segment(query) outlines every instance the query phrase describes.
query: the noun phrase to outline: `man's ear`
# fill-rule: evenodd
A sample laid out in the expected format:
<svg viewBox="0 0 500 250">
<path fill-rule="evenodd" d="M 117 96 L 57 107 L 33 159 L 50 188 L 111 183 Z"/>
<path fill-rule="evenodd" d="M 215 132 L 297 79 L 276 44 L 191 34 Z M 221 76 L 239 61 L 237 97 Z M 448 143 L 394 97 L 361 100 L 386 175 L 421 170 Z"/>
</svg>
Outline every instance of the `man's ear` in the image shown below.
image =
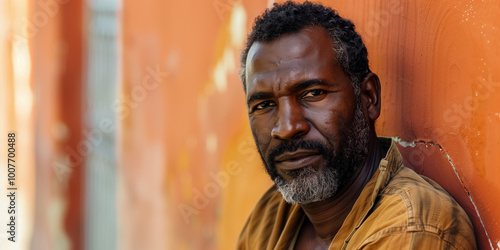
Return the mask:
<svg viewBox="0 0 500 250">
<path fill-rule="evenodd" d="M 370 72 L 364 79 L 361 85 L 361 91 L 360 95 L 362 104 L 366 115 L 369 120 L 374 121 L 379 117 L 381 108 L 381 97 L 380 99 L 381 89 L 380 82 L 378 76 L 375 74 Z"/>
</svg>

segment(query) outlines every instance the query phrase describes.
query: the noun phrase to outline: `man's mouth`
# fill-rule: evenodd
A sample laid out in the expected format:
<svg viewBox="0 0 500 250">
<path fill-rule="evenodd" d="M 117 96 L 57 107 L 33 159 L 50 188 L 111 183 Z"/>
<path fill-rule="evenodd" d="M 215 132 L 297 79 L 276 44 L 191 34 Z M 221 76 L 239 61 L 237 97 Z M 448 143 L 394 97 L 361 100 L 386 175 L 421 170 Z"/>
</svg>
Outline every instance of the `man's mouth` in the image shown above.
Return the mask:
<svg viewBox="0 0 500 250">
<path fill-rule="evenodd" d="M 286 171 L 299 169 L 304 167 L 313 165 L 321 158 L 321 154 L 317 151 L 313 150 L 298 150 L 293 152 L 286 152 L 278 156 L 274 159 L 276 167 Z"/>
</svg>

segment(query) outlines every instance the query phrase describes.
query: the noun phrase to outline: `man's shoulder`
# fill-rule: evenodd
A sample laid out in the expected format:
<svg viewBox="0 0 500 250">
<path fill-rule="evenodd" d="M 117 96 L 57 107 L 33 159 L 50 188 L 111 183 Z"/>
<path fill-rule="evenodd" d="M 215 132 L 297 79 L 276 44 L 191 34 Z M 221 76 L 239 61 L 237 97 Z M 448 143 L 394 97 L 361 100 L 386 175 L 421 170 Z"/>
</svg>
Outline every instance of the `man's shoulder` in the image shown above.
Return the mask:
<svg viewBox="0 0 500 250">
<path fill-rule="evenodd" d="M 475 244 L 473 227 L 467 215 L 460 205 L 438 184 L 429 178 L 419 175 L 412 170 L 406 167 L 402 167 L 392 178 L 385 188 L 381 190 L 374 214 L 379 218 L 371 218 L 377 221 L 385 221 L 378 225 L 385 224 L 377 236 L 381 237 L 398 234 L 404 234 L 409 235 L 413 233 L 433 235 L 445 242 L 460 249 L 469 249 Z"/>
<path fill-rule="evenodd" d="M 268 244 L 275 244 L 281 238 L 289 238 L 293 235 L 287 231 L 294 231 L 299 224 L 303 215 L 300 206 L 296 205 L 287 204 L 274 185 L 265 192 L 255 206 L 248 218 L 241 232 L 236 249 L 265 249 Z"/>
<path fill-rule="evenodd" d="M 268 223 L 270 224 L 274 223 L 273 220 L 277 220 L 279 216 L 280 217 L 287 217 L 291 215 L 297 208 L 301 207 L 297 205 L 292 205 L 285 202 L 281 194 L 277 190 L 275 186 L 273 185 L 264 193 L 255 206 L 252 211 L 248 219 L 249 222 L 256 220 L 254 224 L 264 224 Z M 265 220 L 262 219 L 265 218 Z"/>
<path fill-rule="evenodd" d="M 415 207 L 428 211 L 433 209 L 432 204 L 439 203 L 435 205 L 443 206 L 443 209 L 447 208 L 458 207 L 463 213 L 463 210 L 450 194 L 437 183 L 428 177 L 418 174 L 411 169 L 403 166 L 398 172 L 396 172 L 385 188 L 381 191 L 381 195 L 396 196 L 401 197 L 408 208 L 411 206 L 413 212 L 417 212 Z M 418 204 L 425 204 L 425 206 L 421 206 Z"/>
<path fill-rule="evenodd" d="M 382 191 L 381 193 L 391 195 L 396 194 L 400 195 L 407 192 L 417 193 L 422 192 L 429 192 L 433 196 L 441 197 L 442 196 L 451 197 L 439 184 L 435 182 L 431 179 L 422 175 L 418 174 L 410 168 L 404 166 L 396 172 L 387 185 Z"/>
</svg>

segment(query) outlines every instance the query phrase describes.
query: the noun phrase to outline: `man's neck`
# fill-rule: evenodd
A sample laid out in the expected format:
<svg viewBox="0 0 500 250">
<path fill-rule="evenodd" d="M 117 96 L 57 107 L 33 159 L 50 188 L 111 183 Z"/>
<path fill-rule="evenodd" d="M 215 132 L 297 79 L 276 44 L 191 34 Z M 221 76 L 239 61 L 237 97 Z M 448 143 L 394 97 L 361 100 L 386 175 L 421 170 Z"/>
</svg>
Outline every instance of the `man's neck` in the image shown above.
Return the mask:
<svg viewBox="0 0 500 250">
<path fill-rule="evenodd" d="M 341 227 L 345 219 L 348 215 L 364 187 L 374 174 L 379 165 L 381 159 L 385 156 L 385 152 L 380 145 L 376 136 L 374 135 L 370 137 L 368 156 L 362 167 L 357 170 L 352 179 L 338 194 L 326 200 L 308 204 L 301 206 L 312 224 L 318 237 L 327 242 L 331 241 Z"/>
</svg>

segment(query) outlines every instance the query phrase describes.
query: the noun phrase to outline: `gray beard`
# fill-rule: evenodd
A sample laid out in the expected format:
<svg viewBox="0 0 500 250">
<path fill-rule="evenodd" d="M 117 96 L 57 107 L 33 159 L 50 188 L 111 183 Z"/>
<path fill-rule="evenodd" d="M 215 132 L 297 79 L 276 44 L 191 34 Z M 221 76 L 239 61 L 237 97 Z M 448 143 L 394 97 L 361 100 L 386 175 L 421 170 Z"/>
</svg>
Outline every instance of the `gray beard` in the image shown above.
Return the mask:
<svg viewBox="0 0 500 250">
<path fill-rule="evenodd" d="M 283 177 L 279 176 L 274 180 L 278 190 L 282 195 L 286 202 L 293 204 L 305 204 L 324 200 L 334 195 L 337 191 L 339 186 L 338 177 L 338 170 L 331 168 L 324 168 L 320 171 L 316 171 L 311 165 L 300 170 L 300 172 L 291 181 L 286 181 Z"/>
<path fill-rule="evenodd" d="M 292 174 L 286 173 L 293 177 L 291 180 L 287 181 L 282 177 L 278 175 L 274 179 L 277 189 L 282 195 L 286 202 L 293 204 L 306 204 L 321 201 L 334 196 L 339 190 L 344 187 L 364 161 L 368 153 L 369 129 L 363 113 L 360 100 L 358 102 L 354 117 L 349 128 L 345 133 L 345 140 L 346 144 L 338 154 L 334 156 L 336 161 L 331 161 L 327 162 L 327 166 L 322 166 L 318 171 L 311 166 L 298 170 L 294 170 Z"/>
</svg>

